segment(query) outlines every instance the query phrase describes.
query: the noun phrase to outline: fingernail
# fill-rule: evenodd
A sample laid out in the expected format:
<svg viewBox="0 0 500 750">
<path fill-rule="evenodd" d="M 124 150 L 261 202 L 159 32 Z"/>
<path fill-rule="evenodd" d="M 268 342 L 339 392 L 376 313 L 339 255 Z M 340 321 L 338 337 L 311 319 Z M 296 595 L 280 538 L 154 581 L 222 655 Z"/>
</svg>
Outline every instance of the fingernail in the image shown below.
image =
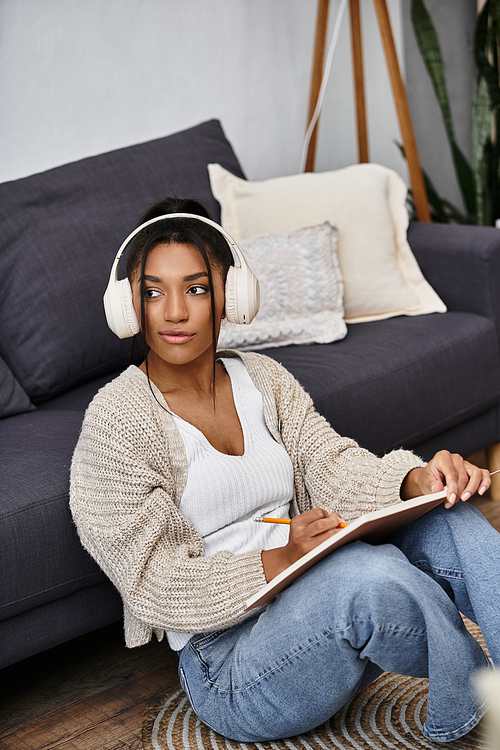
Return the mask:
<svg viewBox="0 0 500 750">
<path fill-rule="evenodd" d="M 456 499 L 456 494 L 454 493 L 452 493 L 449 498 L 449 500 L 451 503 L 455 503 Z"/>
<path fill-rule="evenodd" d="M 466 492 L 461 496 L 461 500 L 465 502 L 466 501 L 471 497 L 471 493 L 470 492 Z"/>
<path fill-rule="evenodd" d="M 433 493 L 439 491 L 439 485 L 438 483 L 434 483 L 431 488 Z"/>
<path fill-rule="evenodd" d="M 479 496 L 480 495 L 483 495 L 487 488 L 485 486 L 481 486 L 478 491 Z"/>
</svg>

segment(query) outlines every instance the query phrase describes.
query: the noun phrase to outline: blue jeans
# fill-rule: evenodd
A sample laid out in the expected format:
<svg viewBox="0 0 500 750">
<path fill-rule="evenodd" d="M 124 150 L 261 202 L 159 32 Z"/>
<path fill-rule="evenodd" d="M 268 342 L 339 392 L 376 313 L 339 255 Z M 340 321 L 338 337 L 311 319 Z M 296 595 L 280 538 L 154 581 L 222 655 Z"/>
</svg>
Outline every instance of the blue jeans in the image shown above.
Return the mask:
<svg viewBox="0 0 500 750">
<path fill-rule="evenodd" d="M 454 740 L 473 729 L 485 711 L 474 690 L 472 679 L 477 669 L 491 666 L 483 650 L 463 625 L 460 611 L 480 626 L 494 663 L 500 665 L 500 536 L 475 508 L 460 502 L 449 511 L 440 506 L 390 537 L 384 545 L 374 546 L 358 541 L 336 551 L 298 578 L 267 607 L 229 629 L 194 636 L 180 653 L 179 671 L 181 682 L 198 717 L 220 734 L 241 742 L 255 742 L 289 737 L 309 730 L 326 721 L 359 691 L 385 671 L 429 679 L 427 718 L 423 732 L 428 739 L 444 742 Z"/>
</svg>

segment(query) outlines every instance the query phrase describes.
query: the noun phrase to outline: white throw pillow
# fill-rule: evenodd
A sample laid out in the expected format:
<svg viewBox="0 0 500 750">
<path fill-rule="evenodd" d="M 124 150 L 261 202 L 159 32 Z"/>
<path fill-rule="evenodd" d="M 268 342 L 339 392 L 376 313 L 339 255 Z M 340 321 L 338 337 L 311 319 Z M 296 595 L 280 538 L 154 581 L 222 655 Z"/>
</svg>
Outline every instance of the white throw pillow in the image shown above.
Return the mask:
<svg viewBox="0 0 500 750">
<path fill-rule="evenodd" d="M 329 221 L 319 225 L 300 229 L 284 235 L 271 234 L 242 241 L 240 247 L 252 270 L 260 282 L 261 306 L 256 318 L 248 325 L 236 325 L 223 320 L 218 344 L 219 348 L 255 349 L 309 343 L 328 343 L 345 337 L 347 330 L 343 317 L 343 290 L 342 279 L 336 253 L 337 229 Z"/>
<path fill-rule="evenodd" d="M 258 182 L 247 181 L 235 176 L 217 164 L 208 164 L 212 192 L 221 205 L 222 224 L 238 242 L 257 235 L 291 232 L 301 227 L 319 224 L 327 220 L 332 221 L 338 228 L 338 257 L 344 285 L 345 321 L 352 323 L 388 318 L 399 315 L 414 315 L 446 311 L 445 305 L 423 276 L 407 241 L 408 214 L 406 207 L 407 186 L 395 171 L 376 164 L 361 164 L 330 172 L 301 174 Z"/>
</svg>

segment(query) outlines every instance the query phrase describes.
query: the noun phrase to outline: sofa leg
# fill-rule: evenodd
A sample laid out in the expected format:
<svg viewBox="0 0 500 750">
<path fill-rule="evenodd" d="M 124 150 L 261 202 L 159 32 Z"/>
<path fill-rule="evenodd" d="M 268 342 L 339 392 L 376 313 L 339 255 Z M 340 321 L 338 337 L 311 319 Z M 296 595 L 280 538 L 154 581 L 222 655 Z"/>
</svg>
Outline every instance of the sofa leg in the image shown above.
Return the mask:
<svg viewBox="0 0 500 750">
<path fill-rule="evenodd" d="M 500 469 L 500 443 L 497 443 L 488 447 L 486 450 L 486 456 L 488 468 L 490 472 Z M 490 495 L 493 500 L 500 500 L 500 473 L 491 478 L 492 482 L 490 490 Z"/>
</svg>

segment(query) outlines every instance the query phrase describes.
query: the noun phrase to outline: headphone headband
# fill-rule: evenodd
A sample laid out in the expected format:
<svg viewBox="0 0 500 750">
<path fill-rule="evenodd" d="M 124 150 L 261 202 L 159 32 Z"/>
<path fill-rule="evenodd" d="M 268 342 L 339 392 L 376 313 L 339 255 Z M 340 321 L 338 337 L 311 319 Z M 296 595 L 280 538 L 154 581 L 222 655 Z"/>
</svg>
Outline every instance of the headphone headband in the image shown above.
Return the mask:
<svg viewBox="0 0 500 750">
<path fill-rule="evenodd" d="M 104 304 L 107 322 L 112 331 L 120 338 L 132 336 L 139 331 L 139 325 L 132 304 L 132 291 L 128 279 L 118 280 L 118 265 L 130 241 L 145 228 L 159 221 L 180 218 L 196 219 L 211 226 L 223 236 L 228 243 L 235 265 L 229 268 L 226 283 L 226 317 L 231 322 L 243 324 L 251 322 L 259 308 L 259 282 L 252 272 L 236 242 L 225 229 L 212 220 L 196 214 L 186 213 L 173 213 L 162 215 L 146 221 L 131 232 L 120 247 L 112 265 L 109 282 L 104 297 Z"/>
<path fill-rule="evenodd" d="M 226 240 L 231 250 L 236 267 L 240 267 L 247 264 L 240 250 L 235 241 L 227 231 L 221 226 L 212 220 L 196 214 L 184 213 L 171 213 L 152 218 L 140 225 L 129 234 L 122 244 L 119 249 L 112 268 L 111 275 L 115 270 L 115 280 L 117 280 L 117 270 L 121 259 L 128 245 L 134 237 L 138 235 L 142 230 L 158 221 L 175 218 L 187 218 L 199 220 L 211 226 L 219 232 Z"/>
</svg>

